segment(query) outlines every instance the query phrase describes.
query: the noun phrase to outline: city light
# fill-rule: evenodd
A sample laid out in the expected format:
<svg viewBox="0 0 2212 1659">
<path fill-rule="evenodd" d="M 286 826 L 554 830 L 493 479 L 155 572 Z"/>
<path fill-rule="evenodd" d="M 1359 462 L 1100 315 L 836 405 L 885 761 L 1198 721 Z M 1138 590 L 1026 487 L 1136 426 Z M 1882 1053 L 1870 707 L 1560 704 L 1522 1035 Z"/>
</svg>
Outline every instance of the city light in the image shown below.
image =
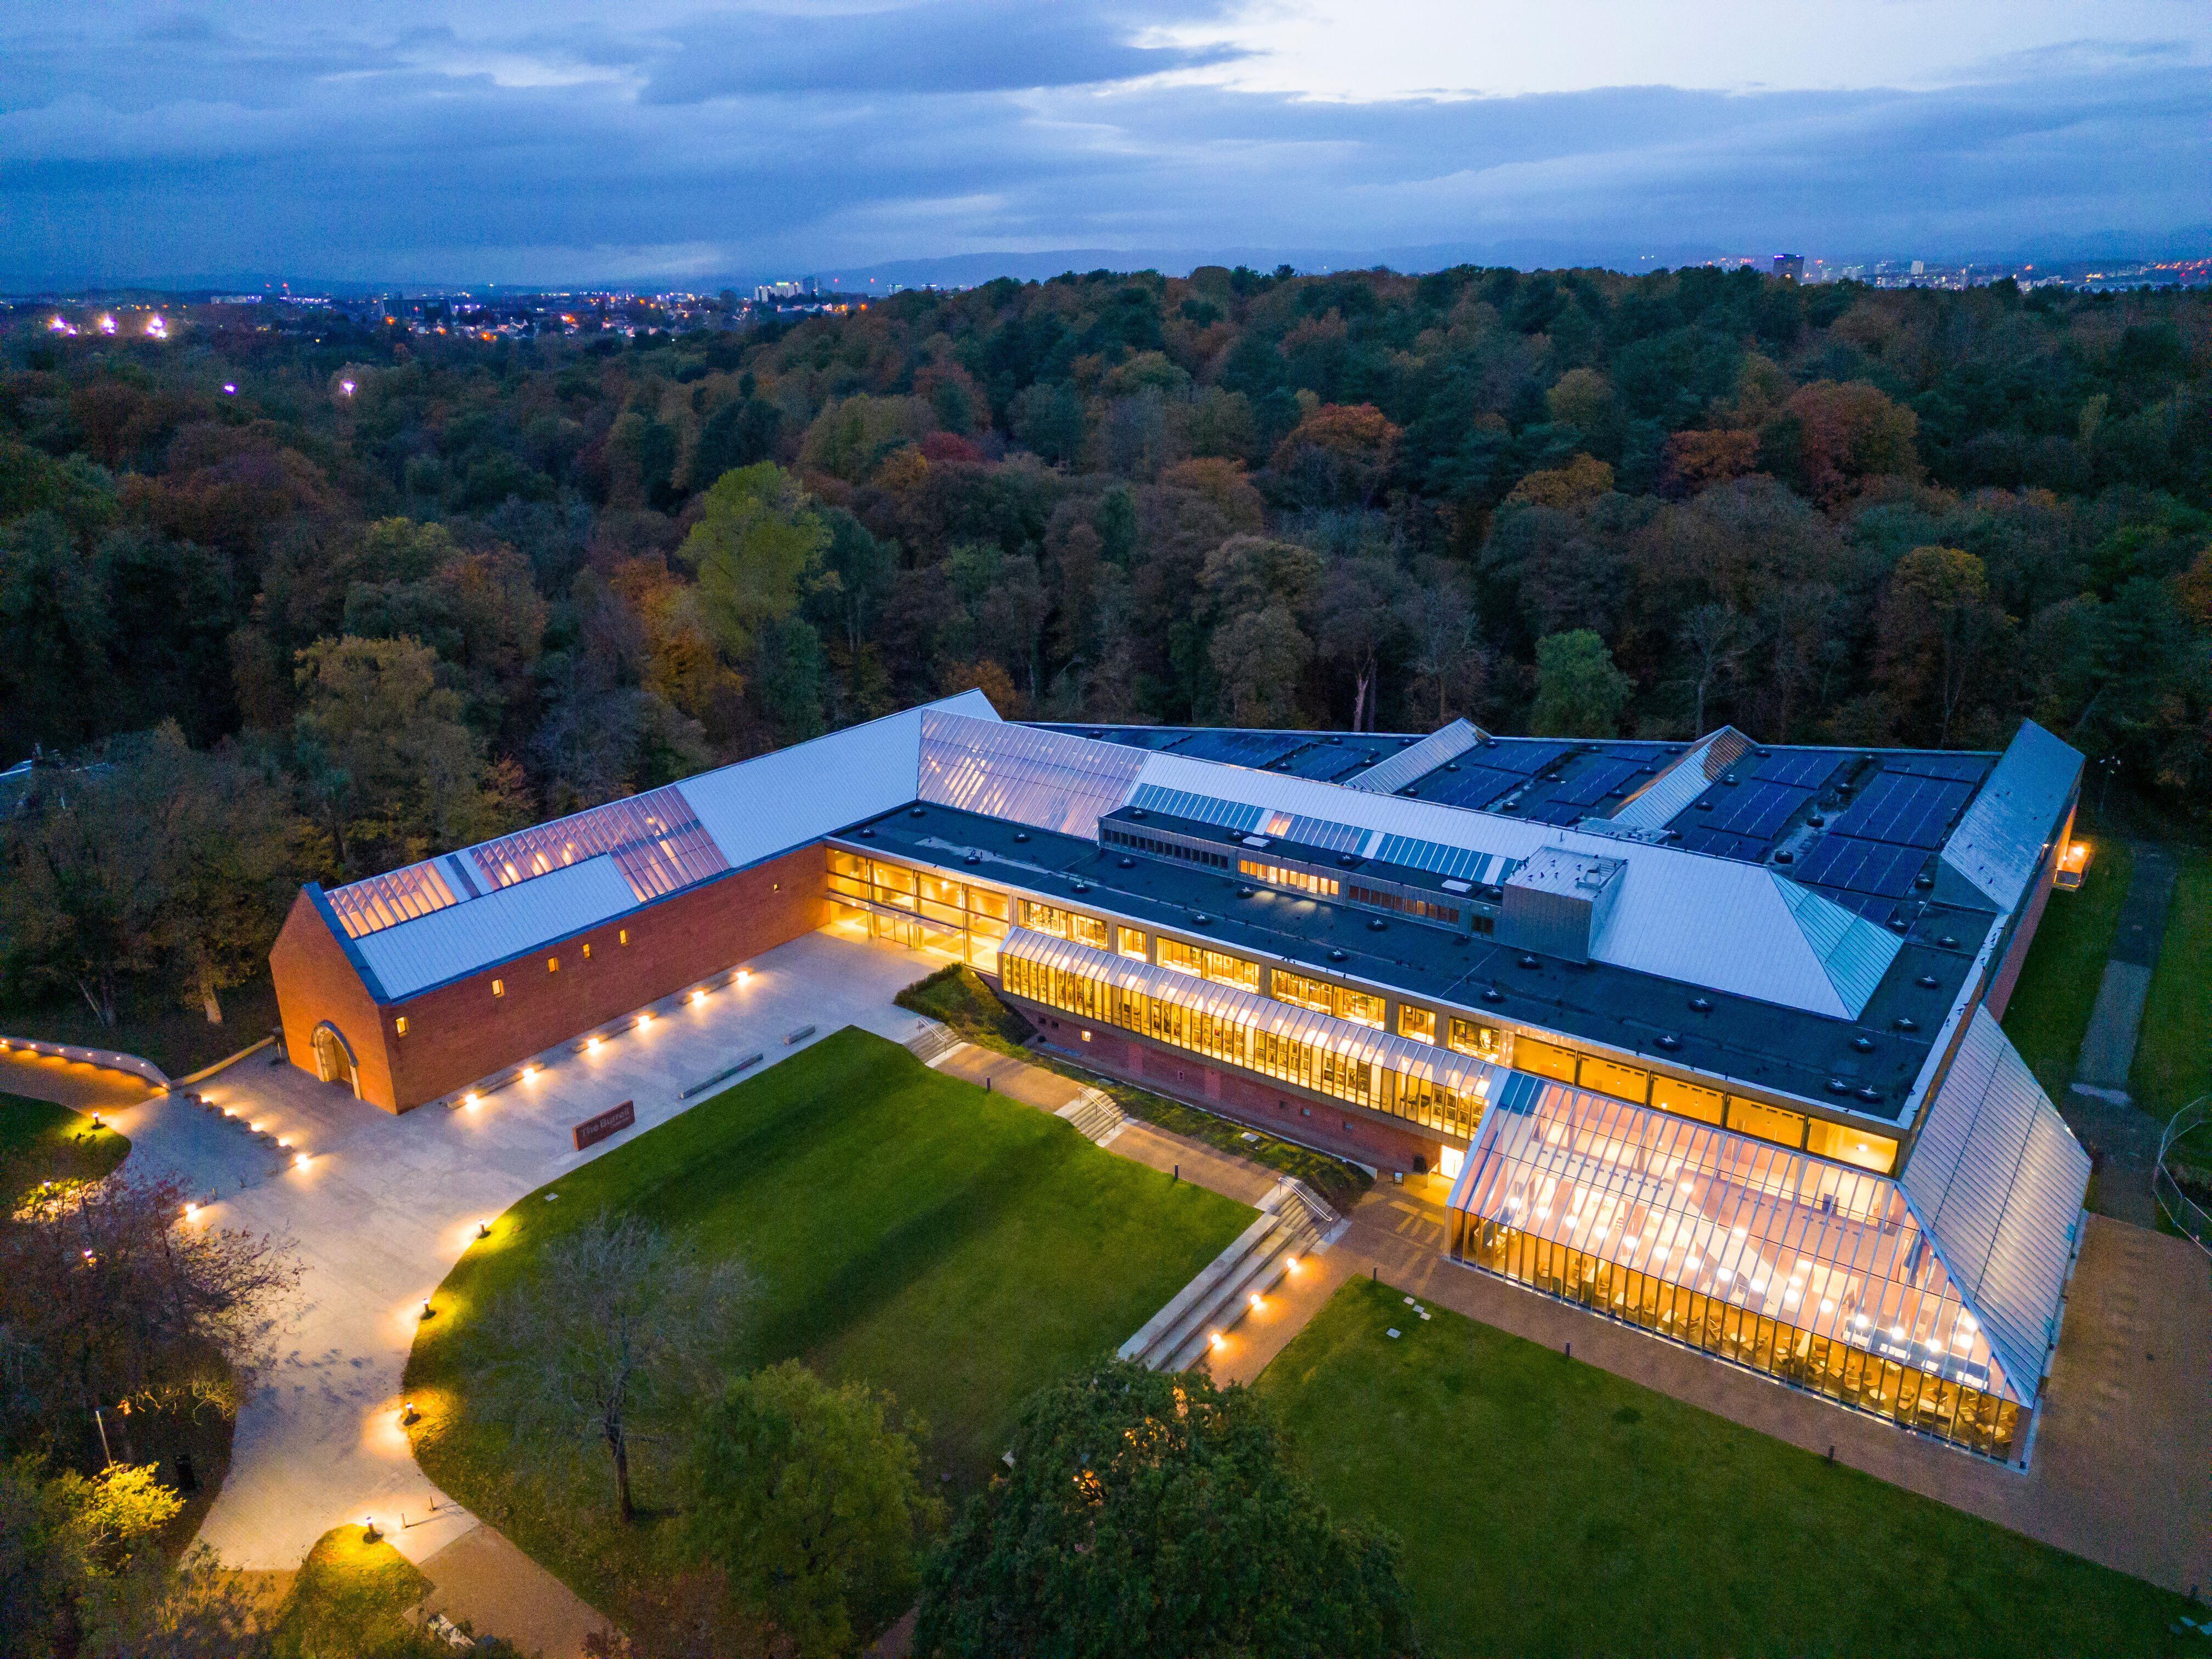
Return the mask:
<svg viewBox="0 0 2212 1659">
<path fill-rule="evenodd" d="M 116 333 L 118 326 L 116 319 L 112 314 L 103 313 L 97 320 L 97 326 L 100 332 L 107 335 L 112 335 Z"/>
<path fill-rule="evenodd" d="M 145 332 L 149 337 L 158 339 L 167 339 L 168 336 L 168 327 L 165 318 L 157 313 L 149 319 L 145 326 Z"/>
<path fill-rule="evenodd" d="M 236 395 L 238 388 L 234 382 L 225 382 L 221 388 L 224 394 L 233 396 Z"/>
</svg>

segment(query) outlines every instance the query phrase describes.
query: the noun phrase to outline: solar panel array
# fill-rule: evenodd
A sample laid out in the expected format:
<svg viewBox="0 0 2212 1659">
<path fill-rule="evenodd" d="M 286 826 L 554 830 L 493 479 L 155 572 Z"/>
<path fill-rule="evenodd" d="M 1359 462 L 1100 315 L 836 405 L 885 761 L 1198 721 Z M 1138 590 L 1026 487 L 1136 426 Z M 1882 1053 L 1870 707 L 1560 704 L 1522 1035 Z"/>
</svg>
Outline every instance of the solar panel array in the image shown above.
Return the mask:
<svg viewBox="0 0 2212 1659">
<path fill-rule="evenodd" d="M 1978 784 L 1993 768 L 1994 757 L 1981 754 L 1935 751 L 1918 753 L 1885 753 L 1881 759 L 1883 773 L 1900 773 L 1921 777 Z"/>
<path fill-rule="evenodd" d="M 1674 824 L 1686 834 L 1694 827 L 1764 842 L 1771 841 L 1798 811 L 1812 799 L 1813 790 L 1756 781 L 1736 786 L 1717 785 Z"/>
<path fill-rule="evenodd" d="M 1932 849 L 1941 847 L 1957 816 L 1975 792 L 1973 784 L 1886 771 L 1876 777 L 1834 823 L 1837 835 Z"/>
<path fill-rule="evenodd" d="M 1761 781 L 1816 790 L 1825 787 L 1837 774 L 1852 764 L 1854 757 L 1834 750 L 1802 750 L 1777 751 L 1765 756 L 1753 757 L 1738 768 L 1739 775 L 1753 777 Z"/>
<path fill-rule="evenodd" d="M 1586 809 L 1594 806 L 1642 775 L 1643 766 L 1636 760 L 1594 757 L 1591 763 L 1568 776 L 1550 798 L 1551 801 Z"/>
<path fill-rule="evenodd" d="M 1926 848 L 1832 834 L 1823 836 L 1799 861 L 1796 878 L 1808 884 L 1890 899 L 1901 898 L 1912 890 L 1913 882 L 1929 856 Z"/>
<path fill-rule="evenodd" d="M 1168 751 L 1195 758 L 1262 769 L 1307 746 L 1312 740 L 1307 734 L 1235 730 L 1202 730 L 1192 732 L 1166 746 Z"/>
<path fill-rule="evenodd" d="M 1542 772 L 1573 751 L 1572 745 L 1537 740 L 1503 739 L 1471 754 L 1479 754 L 1480 764 L 1505 772 L 1531 776 Z"/>
<path fill-rule="evenodd" d="M 1690 851 L 1752 863 L 1763 862 L 1767 848 L 1767 842 L 1705 827 L 1684 825 L 1679 844 Z"/>
<path fill-rule="evenodd" d="M 1271 769 L 1291 775 L 1334 783 L 1381 762 L 1392 751 L 1388 745 L 1378 747 L 1364 741 L 1337 744 L 1324 741 L 1312 742 L 1273 764 Z"/>
<path fill-rule="evenodd" d="M 1526 783 L 1526 777 L 1495 769 L 1486 764 L 1472 765 L 1462 761 L 1457 772 L 1441 770 L 1431 774 L 1413 786 L 1420 799 L 1462 808 L 1481 809 Z"/>
</svg>

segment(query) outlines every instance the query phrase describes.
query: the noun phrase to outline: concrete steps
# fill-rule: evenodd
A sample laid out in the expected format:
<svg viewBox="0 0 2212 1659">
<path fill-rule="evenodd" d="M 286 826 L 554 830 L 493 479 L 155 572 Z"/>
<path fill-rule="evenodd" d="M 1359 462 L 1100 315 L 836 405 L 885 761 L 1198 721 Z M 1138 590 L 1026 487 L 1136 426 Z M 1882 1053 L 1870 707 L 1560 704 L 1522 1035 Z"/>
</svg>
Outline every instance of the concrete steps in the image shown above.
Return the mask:
<svg viewBox="0 0 2212 1659">
<path fill-rule="evenodd" d="M 1085 1087 L 1077 1097 L 1054 1113 L 1102 1148 L 1115 1138 L 1128 1121 L 1128 1115 L 1109 1097 L 1094 1087 Z"/>
<path fill-rule="evenodd" d="M 933 1021 L 927 1024 L 922 1030 L 907 1041 L 904 1046 L 920 1060 L 927 1065 L 933 1064 L 962 1046 L 963 1041 L 950 1025 Z"/>
<path fill-rule="evenodd" d="M 1205 1356 L 1213 1336 L 1233 1327 L 1248 1310 L 1251 1296 L 1262 1295 L 1285 1276 L 1289 1258 L 1322 1248 L 1343 1224 L 1334 1211 L 1302 1183 L 1285 1177 L 1261 1201 L 1261 1215 L 1120 1349 L 1120 1356 L 1155 1370 L 1188 1370 Z"/>
</svg>

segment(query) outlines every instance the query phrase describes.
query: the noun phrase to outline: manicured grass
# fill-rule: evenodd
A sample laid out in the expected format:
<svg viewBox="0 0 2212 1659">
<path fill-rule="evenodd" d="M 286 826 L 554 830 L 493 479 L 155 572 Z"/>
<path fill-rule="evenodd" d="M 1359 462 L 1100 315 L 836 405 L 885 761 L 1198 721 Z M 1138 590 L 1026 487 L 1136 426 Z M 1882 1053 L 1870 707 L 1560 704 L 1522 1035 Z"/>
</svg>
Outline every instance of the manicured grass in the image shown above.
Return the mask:
<svg viewBox="0 0 2212 1659">
<path fill-rule="evenodd" d="M 1022 1016 L 1000 1000 L 970 968 L 954 963 L 903 989 L 896 999 L 899 1005 L 945 1023 L 973 1044 L 1026 1061 L 1099 1089 L 1133 1116 L 1303 1181 L 1341 1212 L 1348 1212 L 1372 1184 L 1372 1176 L 1358 1166 L 1127 1082 L 1096 1073 L 1026 1045 L 1034 1030 Z"/>
<path fill-rule="evenodd" d="M 2054 1100 L 2064 1098 L 2098 991 L 2132 869 L 2132 854 L 2127 843 L 2112 836 L 2095 839 L 2095 854 L 2081 888 L 2051 893 L 2002 1024 L 2011 1041 Z"/>
<path fill-rule="evenodd" d="M 131 1147 L 128 1139 L 110 1127 L 94 1128 L 90 1117 L 52 1103 L 0 1093 L 0 1200 L 11 1206 L 21 1194 L 46 1181 L 67 1182 L 100 1179 L 120 1165 Z"/>
<path fill-rule="evenodd" d="M 1258 1385 L 1289 1426 L 1322 1497 L 1340 1514 L 1369 1516 L 1399 1533 L 1425 1650 L 1432 1655 L 2123 1655 L 2212 1652 L 2212 1642 L 2167 1635 L 2183 1598 L 2020 1536 L 1473 1321 L 1440 1310 L 1425 1324 L 1389 1288 L 1352 1281 L 1267 1370 Z"/>
<path fill-rule="evenodd" d="M 2185 856 L 2180 868 L 2159 959 L 2147 1000 L 2130 1076 L 2130 1093 L 2142 1109 L 2163 1121 L 2186 1104 L 2212 1091 L 2212 857 L 2200 853 Z"/>
<path fill-rule="evenodd" d="M 410 1358 L 406 1384 L 426 1416 L 419 1461 L 446 1490 L 491 1519 L 605 1611 L 621 1576 L 650 1564 L 653 1526 L 615 1530 L 605 1451 L 594 1445 L 517 1446 L 500 1425 L 470 1418 L 464 1408 L 471 1370 L 480 1363 L 470 1313 L 514 1282 L 548 1237 L 605 1209 L 638 1215 L 748 1264 L 761 1285 L 748 1334 L 727 1361 L 732 1372 L 797 1356 L 835 1379 L 864 1378 L 926 1419 L 925 1476 L 951 1475 L 954 1492 L 980 1484 L 1000 1454 L 1022 1399 L 1124 1340 L 1249 1224 L 1254 1212 L 1218 1195 L 1103 1152 L 1060 1120 L 927 1069 L 896 1044 L 850 1028 L 598 1159 L 516 1205 L 456 1267 L 437 1296 L 444 1316 L 425 1328 Z M 677 1499 L 666 1470 L 680 1446 L 680 1425 L 671 1425 L 637 1455 L 641 1503 L 665 1510 Z"/>
</svg>

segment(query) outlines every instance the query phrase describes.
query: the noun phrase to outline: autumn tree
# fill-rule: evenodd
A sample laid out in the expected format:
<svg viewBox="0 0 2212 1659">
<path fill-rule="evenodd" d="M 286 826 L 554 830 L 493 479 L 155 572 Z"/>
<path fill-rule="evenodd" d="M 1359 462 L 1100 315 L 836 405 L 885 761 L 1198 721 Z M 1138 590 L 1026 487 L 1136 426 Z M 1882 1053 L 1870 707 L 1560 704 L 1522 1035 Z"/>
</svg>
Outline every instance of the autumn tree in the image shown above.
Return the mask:
<svg viewBox="0 0 2212 1659">
<path fill-rule="evenodd" d="M 374 640 L 344 637 L 320 641 L 300 653 L 296 673 L 301 702 L 294 734 L 294 767 L 343 867 L 356 874 L 388 868 L 484 838 L 526 821 L 531 811 L 521 795 L 520 770 L 510 763 L 488 763 L 480 741 L 463 721 L 461 698 L 441 682 L 434 653 L 412 639 Z"/>
<path fill-rule="evenodd" d="M 1282 728 L 1297 725 L 1296 699 L 1299 680 L 1313 653 L 1313 644 L 1286 606 L 1279 603 L 1259 610 L 1241 611 L 1213 632 L 1209 657 L 1221 684 L 1231 723 L 1242 726 Z"/>
<path fill-rule="evenodd" d="M 1306 416 L 1279 441 L 1268 463 L 1277 489 L 1291 504 L 1307 507 L 1370 507 L 1388 478 L 1396 452 L 1401 430 L 1372 404 L 1322 404 Z"/>
<path fill-rule="evenodd" d="M 1892 573 L 1876 617 L 1881 678 L 1901 714 L 1919 705 L 1933 704 L 1936 747 L 1948 747 L 1954 726 L 1991 645 L 2011 624 L 2002 610 L 1990 600 L 1984 561 L 1960 549 L 1924 545 L 1907 552 Z"/>
<path fill-rule="evenodd" d="M 1410 645 L 1408 662 L 1419 687 L 1435 694 L 1437 725 L 1447 723 L 1454 708 L 1470 712 L 1484 681 L 1487 664 L 1471 587 L 1462 570 L 1448 562 L 1431 558 L 1419 564 L 1395 604 L 1396 619 Z"/>
</svg>

